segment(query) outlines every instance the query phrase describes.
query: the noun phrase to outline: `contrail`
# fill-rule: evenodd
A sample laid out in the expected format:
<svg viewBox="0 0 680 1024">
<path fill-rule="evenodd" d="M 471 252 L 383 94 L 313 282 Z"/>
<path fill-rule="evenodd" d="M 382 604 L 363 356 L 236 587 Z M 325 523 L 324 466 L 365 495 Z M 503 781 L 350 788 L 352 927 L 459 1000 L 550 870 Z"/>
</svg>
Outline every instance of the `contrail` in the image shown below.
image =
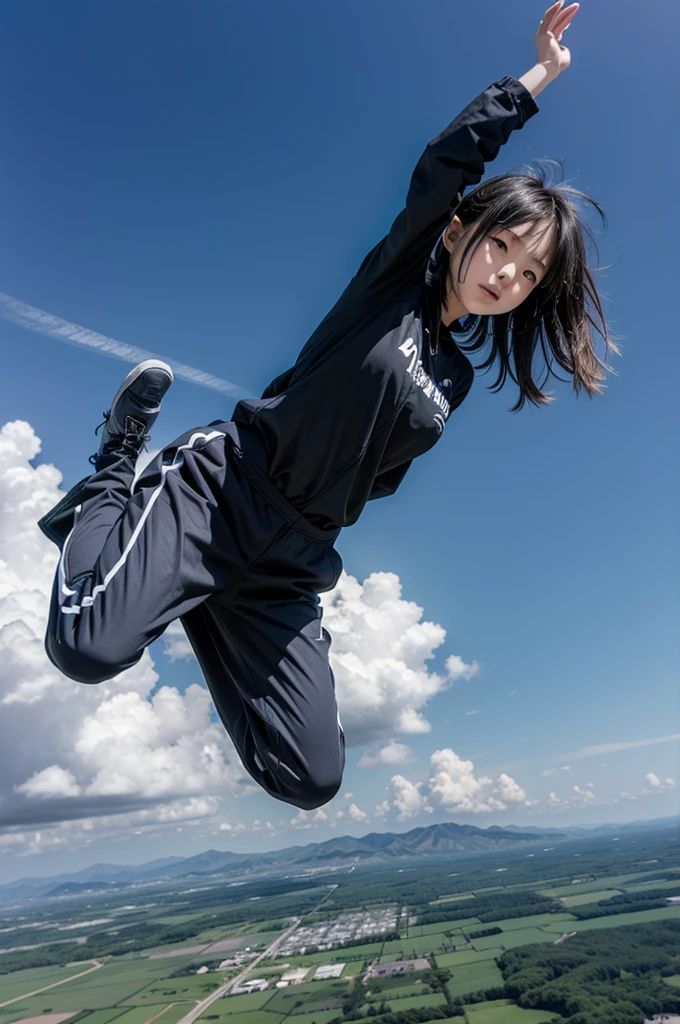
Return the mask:
<svg viewBox="0 0 680 1024">
<path fill-rule="evenodd" d="M 75 345 L 80 345 L 97 350 L 103 354 L 134 364 L 150 358 L 161 358 L 172 368 L 176 377 L 230 396 L 239 397 L 247 396 L 248 392 L 231 382 L 157 354 L 119 341 L 65 320 L 20 301 L 0 292 L 0 316 L 26 329 Z"/>
</svg>

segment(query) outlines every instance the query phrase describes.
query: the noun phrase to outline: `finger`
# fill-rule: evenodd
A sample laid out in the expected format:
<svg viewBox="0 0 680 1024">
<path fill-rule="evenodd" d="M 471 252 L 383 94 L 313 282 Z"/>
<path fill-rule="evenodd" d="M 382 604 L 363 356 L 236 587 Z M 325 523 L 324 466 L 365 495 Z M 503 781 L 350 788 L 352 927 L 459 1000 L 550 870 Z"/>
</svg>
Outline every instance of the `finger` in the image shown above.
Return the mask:
<svg viewBox="0 0 680 1024">
<path fill-rule="evenodd" d="M 574 4 L 565 10 L 558 16 L 550 27 L 550 31 L 554 33 L 557 38 L 559 38 L 564 30 L 570 25 L 578 10 L 579 6 L 578 4 Z"/>
<path fill-rule="evenodd" d="M 559 39 L 564 31 L 572 24 L 572 20 L 571 18 L 565 22 L 561 22 L 553 26 L 551 30 L 555 37 Z"/>
<path fill-rule="evenodd" d="M 555 24 L 563 25 L 570 22 L 574 17 L 578 11 L 580 6 L 578 3 L 574 3 L 562 10 L 555 19 Z"/>
<path fill-rule="evenodd" d="M 563 6 L 564 0 L 557 0 L 545 13 L 540 23 L 540 26 L 548 25 L 551 20 L 558 11 Z"/>
</svg>

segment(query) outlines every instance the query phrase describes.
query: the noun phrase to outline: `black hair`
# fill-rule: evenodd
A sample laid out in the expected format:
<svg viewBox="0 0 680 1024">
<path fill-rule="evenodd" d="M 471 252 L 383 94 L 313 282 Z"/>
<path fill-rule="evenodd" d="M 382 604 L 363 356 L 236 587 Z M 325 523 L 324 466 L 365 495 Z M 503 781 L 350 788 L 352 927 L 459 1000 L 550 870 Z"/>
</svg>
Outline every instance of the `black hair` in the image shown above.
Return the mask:
<svg viewBox="0 0 680 1024">
<path fill-rule="evenodd" d="M 579 213 L 578 200 L 592 204 L 606 226 L 606 216 L 601 206 L 587 194 L 563 184 L 547 185 L 545 168 L 530 168 L 528 173 L 513 172 L 489 179 L 465 195 L 453 212 L 466 228 L 476 225 L 466 242 L 459 265 L 458 280 L 464 281 L 463 268 L 483 239 L 495 231 L 525 223 L 552 222 L 555 226 L 555 238 L 547 272 L 521 305 L 507 314 L 480 316 L 465 342 L 458 343 L 467 351 L 479 351 L 489 342 L 489 354 L 477 368 L 486 372 L 497 362 L 498 374 L 490 389 L 498 392 L 510 378 L 520 390 L 512 412 L 522 408 L 527 400 L 536 407 L 553 401 L 543 389 L 550 377 L 561 379 L 554 369 L 555 364 L 571 376 L 575 393 L 583 389 L 589 396 L 601 392 L 608 365 L 597 356 L 591 327 L 604 339 L 605 353 L 618 351 L 608 331 L 599 295 L 587 262 L 585 234 L 598 249 L 592 233 Z M 449 252 L 442 244 L 430 279 L 442 306 L 447 309 L 447 292 L 452 286 Z M 535 380 L 535 358 L 538 351 L 542 356 L 543 371 Z"/>
</svg>

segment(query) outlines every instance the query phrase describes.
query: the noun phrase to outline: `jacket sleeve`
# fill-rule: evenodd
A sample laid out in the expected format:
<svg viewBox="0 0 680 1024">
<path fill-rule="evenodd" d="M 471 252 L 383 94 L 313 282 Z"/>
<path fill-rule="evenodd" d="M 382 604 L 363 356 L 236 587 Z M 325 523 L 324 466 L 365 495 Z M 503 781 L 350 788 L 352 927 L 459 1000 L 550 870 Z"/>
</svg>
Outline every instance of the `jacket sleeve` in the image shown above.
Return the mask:
<svg viewBox="0 0 680 1024">
<path fill-rule="evenodd" d="M 481 180 L 486 164 L 493 161 L 513 130 L 521 128 L 539 109 L 531 94 L 517 79 L 507 76 L 490 86 L 468 105 L 427 147 L 417 164 L 412 176 L 404 208 L 394 222 L 389 232 L 367 256 L 346 291 L 345 296 L 353 300 L 381 301 L 387 299 L 395 287 L 403 288 L 422 280 L 430 253 L 439 236 L 450 221 L 465 189 Z"/>
</svg>

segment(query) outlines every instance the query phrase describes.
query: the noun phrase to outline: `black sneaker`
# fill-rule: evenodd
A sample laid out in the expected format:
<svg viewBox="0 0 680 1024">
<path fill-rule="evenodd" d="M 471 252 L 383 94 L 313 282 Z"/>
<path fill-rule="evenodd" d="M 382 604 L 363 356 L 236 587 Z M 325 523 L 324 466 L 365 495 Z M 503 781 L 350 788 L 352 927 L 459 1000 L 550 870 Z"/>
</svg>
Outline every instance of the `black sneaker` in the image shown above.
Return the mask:
<svg viewBox="0 0 680 1024">
<path fill-rule="evenodd" d="M 89 459 L 98 470 L 117 458 L 125 456 L 136 457 L 150 438 L 149 431 L 159 413 L 162 399 L 173 381 L 172 369 L 161 360 L 151 359 L 140 363 L 126 376 L 113 399 L 110 410 L 105 415 L 99 451 Z"/>
</svg>

